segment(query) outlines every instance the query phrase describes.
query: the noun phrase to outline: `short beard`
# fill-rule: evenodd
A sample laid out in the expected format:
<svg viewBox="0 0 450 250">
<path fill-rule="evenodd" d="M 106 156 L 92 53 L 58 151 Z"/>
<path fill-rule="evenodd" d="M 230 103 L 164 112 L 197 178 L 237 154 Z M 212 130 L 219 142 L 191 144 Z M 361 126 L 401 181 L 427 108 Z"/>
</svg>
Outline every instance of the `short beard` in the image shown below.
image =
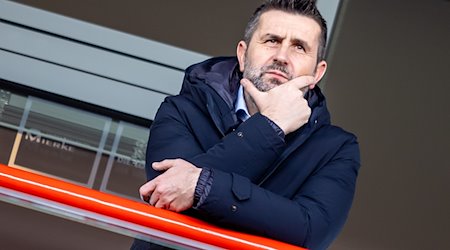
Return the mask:
<svg viewBox="0 0 450 250">
<path fill-rule="evenodd" d="M 263 67 L 259 69 L 252 66 L 247 57 L 244 63 L 244 68 L 243 77 L 251 81 L 257 89 L 264 92 L 268 91 L 276 86 L 283 84 L 279 79 L 273 78 L 263 79 L 264 74 L 269 70 L 277 70 L 286 74 L 287 76 L 287 80 L 291 80 L 293 77 L 289 73 L 285 65 L 275 60 L 272 64 Z"/>
</svg>

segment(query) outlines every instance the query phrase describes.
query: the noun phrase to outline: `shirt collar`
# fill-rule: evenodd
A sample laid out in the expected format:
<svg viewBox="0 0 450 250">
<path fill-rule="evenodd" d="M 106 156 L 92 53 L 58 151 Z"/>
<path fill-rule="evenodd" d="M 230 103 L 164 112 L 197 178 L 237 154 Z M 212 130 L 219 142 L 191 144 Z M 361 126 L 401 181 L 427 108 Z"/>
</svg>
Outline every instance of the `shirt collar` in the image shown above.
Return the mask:
<svg viewBox="0 0 450 250">
<path fill-rule="evenodd" d="M 236 101 L 235 106 L 235 110 L 237 117 L 243 121 L 247 120 L 250 116 L 245 102 L 243 91 L 243 86 L 241 85 L 238 90 L 237 100 Z"/>
</svg>

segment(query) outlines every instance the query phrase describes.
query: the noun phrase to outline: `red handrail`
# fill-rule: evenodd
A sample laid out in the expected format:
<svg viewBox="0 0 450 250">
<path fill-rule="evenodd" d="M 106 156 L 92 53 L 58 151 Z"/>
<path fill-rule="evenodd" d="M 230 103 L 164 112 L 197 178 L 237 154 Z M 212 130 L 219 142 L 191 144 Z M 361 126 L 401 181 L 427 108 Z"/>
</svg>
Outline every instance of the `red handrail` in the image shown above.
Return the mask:
<svg viewBox="0 0 450 250">
<path fill-rule="evenodd" d="M 104 193 L 60 180 L 0 164 L 0 186 L 17 191 L 42 198 L 113 218 L 151 228 L 204 243 L 227 249 L 305 249 L 296 246 L 257 236 L 237 232 L 217 227 L 194 218 L 162 209 L 158 209 L 148 205 L 109 194 Z"/>
</svg>

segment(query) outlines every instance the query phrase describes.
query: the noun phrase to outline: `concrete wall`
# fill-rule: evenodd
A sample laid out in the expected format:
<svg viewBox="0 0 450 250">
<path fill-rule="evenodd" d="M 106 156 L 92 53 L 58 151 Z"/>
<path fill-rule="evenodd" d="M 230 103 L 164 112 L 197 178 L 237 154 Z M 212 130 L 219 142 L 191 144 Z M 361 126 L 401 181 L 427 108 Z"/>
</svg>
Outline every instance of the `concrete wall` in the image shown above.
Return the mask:
<svg viewBox="0 0 450 250">
<path fill-rule="evenodd" d="M 359 0 L 345 1 L 345 11 L 341 17 L 338 33 L 332 45 L 330 68 L 325 83 L 325 92 L 334 122 L 357 134 L 361 145 L 362 164 L 355 201 L 348 221 L 343 232 L 331 249 L 450 249 L 450 162 L 448 158 L 450 151 L 450 82 L 449 78 L 450 40 L 450 2 L 442 0 L 425 1 Z"/>
</svg>

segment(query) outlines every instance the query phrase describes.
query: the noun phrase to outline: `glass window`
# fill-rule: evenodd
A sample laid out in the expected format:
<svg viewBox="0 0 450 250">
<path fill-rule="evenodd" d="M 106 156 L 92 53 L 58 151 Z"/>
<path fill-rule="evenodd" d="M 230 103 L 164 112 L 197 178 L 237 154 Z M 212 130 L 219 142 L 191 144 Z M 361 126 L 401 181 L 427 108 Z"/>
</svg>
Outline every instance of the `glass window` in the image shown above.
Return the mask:
<svg viewBox="0 0 450 250">
<path fill-rule="evenodd" d="M 146 182 L 145 169 L 145 158 L 147 142 L 149 134 L 148 129 L 124 122 L 119 122 L 112 148 L 111 153 L 109 157 L 101 187 L 101 191 L 105 191 L 134 198 L 139 199 L 138 190 L 140 186 Z"/>
<path fill-rule="evenodd" d="M 21 95 L 0 87 L 0 163 L 56 177 L 95 189 L 133 199 L 139 199 L 138 188 L 146 181 L 145 168 L 145 157 L 147 141 L 149 133 L 148 128 L 108 117 L 84 110 L 30 96 Z"/>
</svg>

